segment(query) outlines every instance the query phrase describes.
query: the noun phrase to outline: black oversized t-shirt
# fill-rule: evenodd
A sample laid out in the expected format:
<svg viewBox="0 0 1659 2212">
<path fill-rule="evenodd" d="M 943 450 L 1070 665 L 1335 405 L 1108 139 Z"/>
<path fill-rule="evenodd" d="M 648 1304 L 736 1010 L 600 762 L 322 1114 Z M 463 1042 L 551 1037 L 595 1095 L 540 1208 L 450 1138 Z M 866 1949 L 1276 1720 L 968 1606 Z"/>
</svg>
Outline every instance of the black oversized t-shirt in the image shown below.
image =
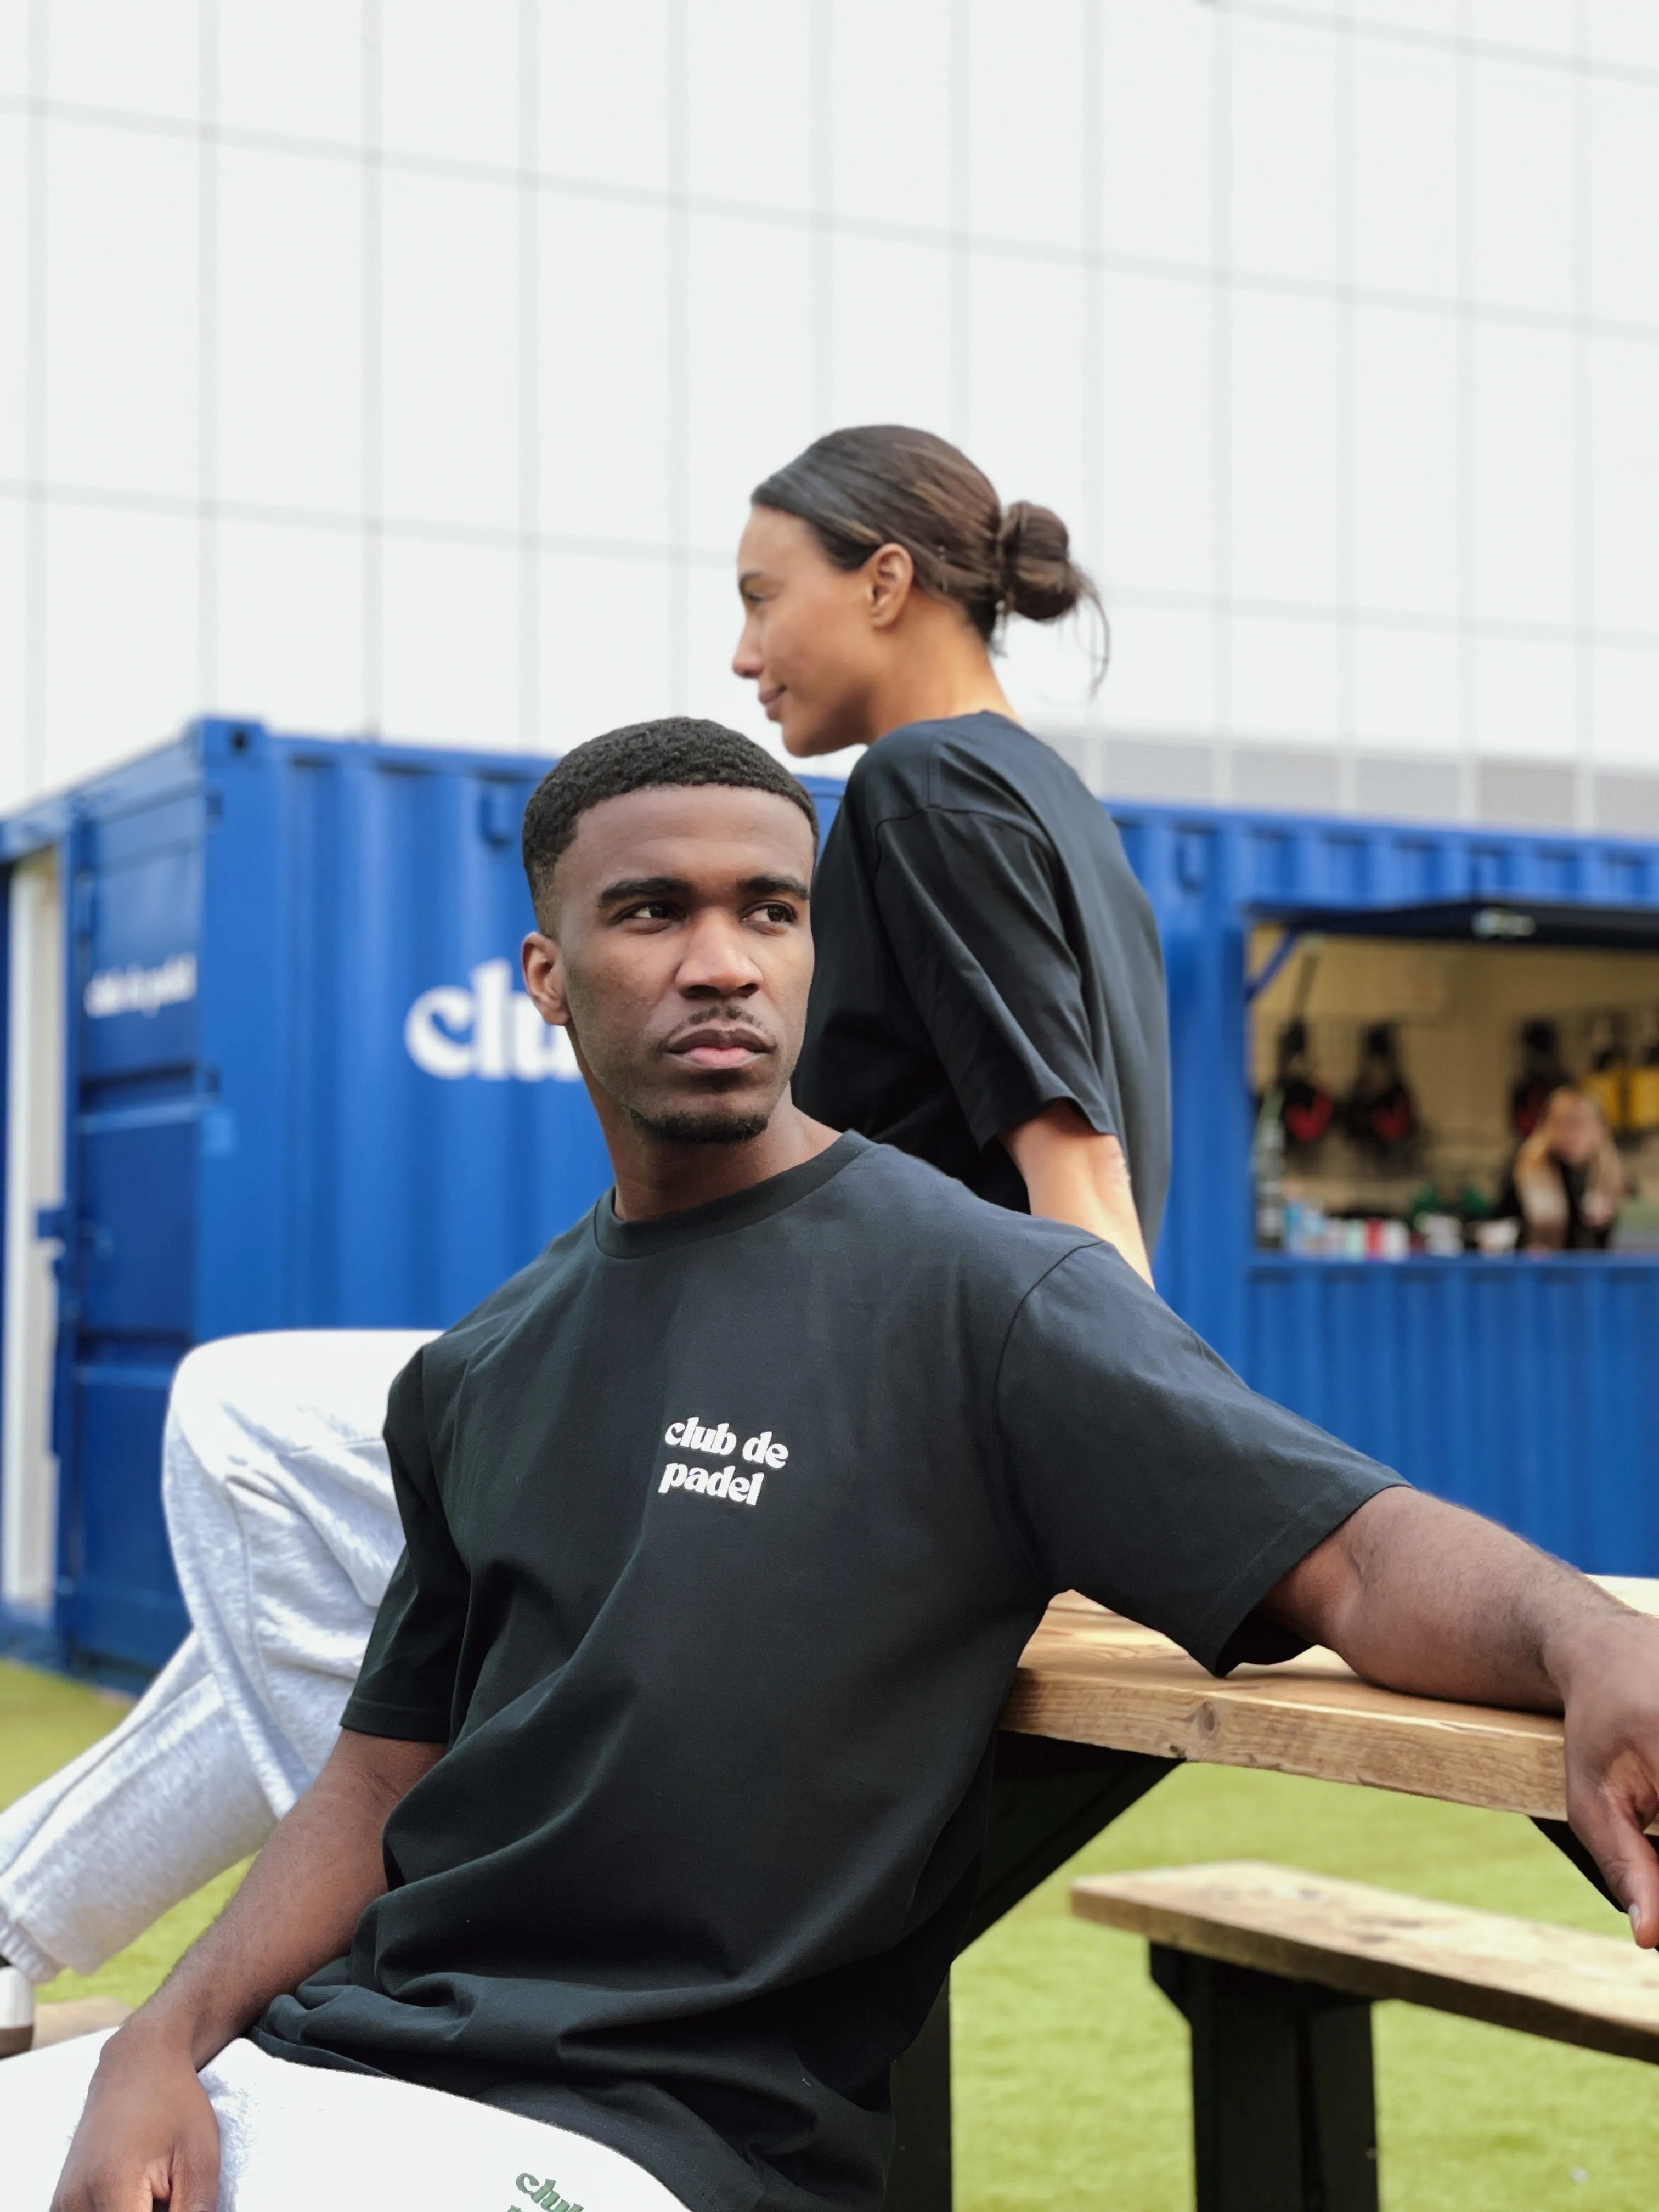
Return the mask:
<svg viewBox="0 0 1659 2212">
<path fill-rule="evenodd" d="M 974 1892 L 996 1720 L 1023 1647 L 1054 1592 L 1073 1587 L 1171 1634 L 1211 1667 L 1289 1648 L 1249 1620 L 1263 1593 L 1389 1475 L 1243 1386 L 1107 1247 L 1071 1228 L 988 1208 L 931 1168 L 848 1134 L 811 1161 L 748 1192 L 666 1219 L 619 1223 L 607 1200 L 460 1325 L 422 1349 L 393 1386 L 386 1433 L 407 1540 L 343 1721 L 350 1729 L 452 1746 L 394 1811 L 385 1832 L 389 1892 L 363 1914 L 349 1957 L 270 2007 L 259 2040 L 285 2056 L 372 2068 L 572 2128 L 634 2158 L 697 2212 L 876 2212 L 889 2130 L 886 2069 L 915 2036 L 945 1974 Z"/>
<path fill-rule="evenodd" d="M 1110 817 L 1058 753 L 1000 714 L 980 714 L 897 728 L 869 748 L 853 770 L 814 878 L 816 971 L 794 1097 L 817 1119 L 900 1146 L 1003 1206 L 1027 1210 L 1024 1182 L 997 1137 L 1060 1101 L 1072 1101 L 1095 1130 L 1123 1145 L 1146 1246 L 1155 1245 L 1168 1181 L 1170 1150 L 1167 1018 L 1162 960 L 1154 919 Z"/>
</svg>

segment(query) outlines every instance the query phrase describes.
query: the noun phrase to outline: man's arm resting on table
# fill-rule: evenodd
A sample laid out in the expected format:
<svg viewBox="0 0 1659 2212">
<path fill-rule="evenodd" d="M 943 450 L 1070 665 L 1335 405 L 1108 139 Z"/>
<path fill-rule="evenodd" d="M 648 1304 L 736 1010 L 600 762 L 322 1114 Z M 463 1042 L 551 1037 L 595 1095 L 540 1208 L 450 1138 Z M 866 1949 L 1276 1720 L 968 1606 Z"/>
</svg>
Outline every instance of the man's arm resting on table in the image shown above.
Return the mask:
<svg viewBox="0 0 1659 2212">
<path fill-rule="evenodd" d="M 1638 1944 L 1659 1945 L 1659 1859 L 1642 1832 L 1659 1811 L 1659 1620 L 1632 1611 L 1578 1573 L 1487 1522 L 1414 1491 L 1395 1487 L 1372 1498 L 1285 1577 L 1263 1608 L 1289 1629 L 1335 1650 L 1365 1679 L 1398 1690 L 1473 1703 L 1565 1712 L 1566 1802 L 1571 1821 L 1628 1911 Z"/>
<path fill-rule="evenodd" d="M 53 2212 L 149 2212 L 153 2197 L 179 2212 L 212 2212 L 218 2197 L 218 2129 L 197 2070 L 258 2018 L 270 2002 L 348 1950 L 361 1912 L 385 1889 L 381 1834 L 392 1808 L 441 1755 L 443 1747 L 343 1732 L 320 1776 L 276 1827 L 222 1915 L 186 1954 L 159 1990 L 105 2046 L 53 2203 Z"/>
<path fill-rule="evenodd" d="M 1133 1200 L 1128 1166 L 1119 1139 L 1094 1131 L 1073 1103 L 1058 1101 L 1024 1124 L 1001 1133 L 1000 1139 L 1025 1183 L 1031 1213 L 1081 1228 L 1112 1244 L 1150 1286 L 1152 1270 Z"/>
</svg>

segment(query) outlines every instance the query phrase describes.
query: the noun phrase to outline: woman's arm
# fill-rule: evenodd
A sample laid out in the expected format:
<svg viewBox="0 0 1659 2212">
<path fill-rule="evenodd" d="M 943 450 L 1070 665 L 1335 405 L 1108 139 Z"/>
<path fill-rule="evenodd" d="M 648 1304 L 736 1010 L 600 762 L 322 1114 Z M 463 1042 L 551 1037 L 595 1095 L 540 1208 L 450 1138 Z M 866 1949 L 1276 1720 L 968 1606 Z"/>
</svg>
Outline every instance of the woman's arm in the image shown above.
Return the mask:
<svg viewBox="0 0 1659 2212">
<path fill-rule="evenodd" d="M 1112 1244 L 1150 1286 L 1152 1274 L 1133 1197 L 1127 1162 L 1117 1138 L 1096 1133 L 1074 1105 L 1060 1101 L 1024 1124 L 1001 1133 L 1000 1139 L 1025 1182 L 1031 1213 L 1081 1228 Z"/>
<path fill-rule="evenodd" d="M 105 2046 L 53 2203 L 53 2212 L 93 2212 L 164 2201 L 177 2212 L 210 2212 L 216 2202 L 219 2154 L 216 2123 L 197 2071 L 259 2015 L 268 2003 L 349 1949 L 359 1916 L 386 1887 L 381 1838 L 389 1813 L 441 1755 L 441 1747 L 343 1732 L 320 1776 L 279 1824 L 221 1917 L 189 1950 L 159 1990 Z"/>
</svg>

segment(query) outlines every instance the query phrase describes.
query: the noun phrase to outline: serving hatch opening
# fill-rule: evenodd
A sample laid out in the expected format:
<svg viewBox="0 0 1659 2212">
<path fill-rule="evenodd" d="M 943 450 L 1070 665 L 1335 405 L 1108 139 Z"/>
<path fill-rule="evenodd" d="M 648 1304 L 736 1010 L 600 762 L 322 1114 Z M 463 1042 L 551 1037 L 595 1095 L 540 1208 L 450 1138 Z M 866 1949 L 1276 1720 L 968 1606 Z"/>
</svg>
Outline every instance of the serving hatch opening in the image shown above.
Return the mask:
<svg viewBox="0 0 1659 2212">
<path fill-rule="evenodd" d="M 1517 1182 L 1516 1157 L 1559 1087 L 1582 1090 L 1612 1141 L 1590 1160 L 1559 1166 L 1571 1220 L 1565 1249 L 1659 1251 L 1659 910 L 1491 896 L 1389 907 L 1262 902 L 1247 913 L 1245 977 L 1248 1067 L 1255 1113 L 1252 1160 L 1257 1246 L 1311 1257 L 1504 1256 L 1538 1243 L 1541 1231 L 1528 1199 L 1535 1154 Z"/>
</svg>

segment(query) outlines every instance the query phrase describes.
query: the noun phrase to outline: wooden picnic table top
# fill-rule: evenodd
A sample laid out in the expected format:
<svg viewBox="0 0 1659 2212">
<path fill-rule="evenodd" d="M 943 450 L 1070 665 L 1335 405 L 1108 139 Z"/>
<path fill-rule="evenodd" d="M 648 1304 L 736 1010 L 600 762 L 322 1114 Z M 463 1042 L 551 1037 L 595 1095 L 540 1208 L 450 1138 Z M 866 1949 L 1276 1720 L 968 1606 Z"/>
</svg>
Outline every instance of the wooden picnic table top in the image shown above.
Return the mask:
<svg viewBox="0 0 1659 2212">
<path fill-rule="evenodd" d="M 1024 1655 L 1001 1723 L 1011 1730 L 1170 1758 L 1265 1768 L 1559 1820 L 1565 1819 L 1561 1721 L 1545 1716 L 1435 1700 L 1389 1691 L 1360 1680 L 1333 1651 L 1316 1648 L 1278 1666 L 1244 1666 L 1219 1681 L 1163 1637 L 1069 1593 L 1055 1601 Z M 1659 1581 L 1606 1577 L 1605 1585 L 1638 1608 L 1659 1614 Z"/>
</svg>

